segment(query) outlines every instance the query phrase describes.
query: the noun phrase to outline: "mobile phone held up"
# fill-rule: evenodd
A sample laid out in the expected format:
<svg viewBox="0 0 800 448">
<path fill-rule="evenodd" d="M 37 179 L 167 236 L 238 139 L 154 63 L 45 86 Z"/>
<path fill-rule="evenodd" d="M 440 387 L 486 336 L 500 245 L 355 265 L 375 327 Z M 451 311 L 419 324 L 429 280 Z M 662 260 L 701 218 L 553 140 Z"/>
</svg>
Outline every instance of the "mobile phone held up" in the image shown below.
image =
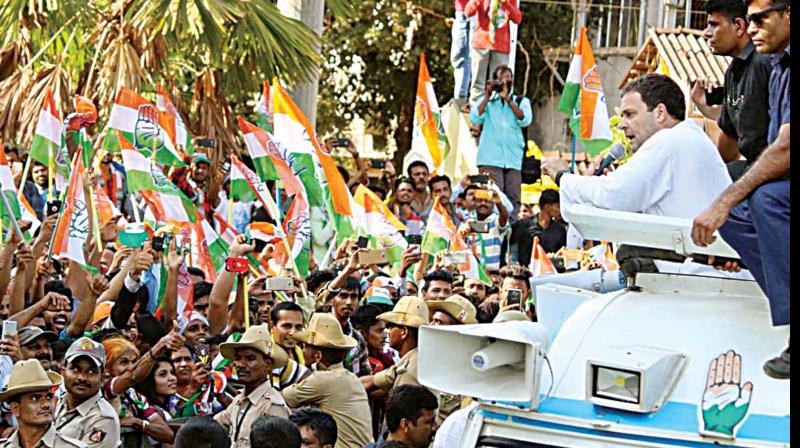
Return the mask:
<svg viewBox="0 0 800 448">
<path fill-rule="evenodd" d="M 409 245 L 414 244 L 418 245 L 422 243 L 422 235 L 416 234 L 412 234 L 414 235 L 405 235 L 407 236 L 405 238 Z"/>
<path fill-rule="evenodd" d="M 519 289 L 509 289 L 507 292 L 506 305 L 515 305 L 520 306 L 522 295 L 521 297 L 522 291 Z"/>
<path fill-rule="evenodd" d="M 263 290 L 268 291 L 292 291 L 294 288 L 294 280 L 290 277 L 271 277 L 267 278 L 263 284 Z"/>
<path fill-rule="evenodd" d="M 62 201 L 58 200 L 54 200 L 50 201 L 47 201 L 46 206 L 46 216 L 56 215 L 60 213 L 60 210 L 62 205 Z"/>
<path fill-rule="evenodd" d="M 368 247 L 369 239 L 368 237 L 362 236 L 360 237 L 359 237 L 357 242 L 357 246 L 359 249 L 363 249 Z"/>
<path fill-rule="evenodd" d="M 488 221 L 469 221 L 468 223 L 470 228 L 472 232 L 479 233 L 488 233 L 489 229 L 489 225 Z"/>
<path fill-rule="evenodd" d="M 489 179 L 489 175 L 470 175 L 469 178 L 470 182 L 474 184 L 480 184 L 484 185 L 488 183 Z"/>
<path fill-rule="evenodd" d="M 385 169 L 386 165 L 386 161 L 385 160 L 375 159 L 371 159 L 370 161 L 370 165 L 372 169 L 376 169 L 380 170 Z"/>
<path fill-rule="evenodd" d="M 2 335 L 2 339 L 5 339 L 9 336 L 13 336 L 17 334 L 17 322 L 13 320 L 3 320 Z"/>
</svg>

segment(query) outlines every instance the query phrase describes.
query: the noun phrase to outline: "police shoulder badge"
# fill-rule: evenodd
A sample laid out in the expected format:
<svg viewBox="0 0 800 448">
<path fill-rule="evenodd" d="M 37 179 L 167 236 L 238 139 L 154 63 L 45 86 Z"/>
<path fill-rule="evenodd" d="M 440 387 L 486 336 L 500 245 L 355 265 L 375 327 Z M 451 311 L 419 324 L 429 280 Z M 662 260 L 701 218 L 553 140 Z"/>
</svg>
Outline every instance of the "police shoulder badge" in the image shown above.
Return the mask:
<svg viewBox="0 0 800 448">
<path fill-rule="evenodd" d="M 89 441 L 96 444 L 102 442 L 105 438 L 107 434 L 106 432 L 98 428 L 94 428 L 96 429 L 93 429 L 88 438 Z"/>
</svg>

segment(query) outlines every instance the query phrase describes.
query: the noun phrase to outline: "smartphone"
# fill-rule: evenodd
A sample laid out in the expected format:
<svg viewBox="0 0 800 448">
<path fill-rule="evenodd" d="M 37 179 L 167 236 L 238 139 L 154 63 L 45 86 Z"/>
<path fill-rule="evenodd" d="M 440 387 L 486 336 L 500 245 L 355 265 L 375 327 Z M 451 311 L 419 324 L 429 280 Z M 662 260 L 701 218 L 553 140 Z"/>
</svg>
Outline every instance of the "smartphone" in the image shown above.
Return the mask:
<svg viewBox="0 0 800 448">
<path fill-rule="evenodd" d="M 480 190 L 474 190 L 474 198 L 477 199 L 482 199 L 491 200 L 492 198 L 492 191 L 488 190 L 478 189 Z"/>
<path fill-rule="evenodd" d="M 348 147 L 349 145 L 349 139 L 347 138 L 336 138 L 335 141 L 335 146 L 340 147 Z"/>
<path fill-rule="evenodd" d="M 470 182 L 474 184 L 487 184 L 489 179 L 489 175 L 470 175 L 469 178 Z"/>
<path fill-rule="evenodd" d="M 422 240 L 422 235 L 416 234 L 412 235 L 406 235 L 405 237 L 406 241 L 410 244 L 415 244 L 417 245 L 421 244 Z"/>
<path fill-rule="evenodd" d="M 238 273 L 247 273 L 249 270 L 249 263 L 247 258 L 239 257 L 229 257 L 226 261 L 226 268 L 229 272 Z"/>
<path fill-rule="evenodd" d="M 389 262 L 388 257 L 385 250 L 381 249 L 373 249 L 361 252 L 360 252 L 358 256 L 358 263 L 362 265 L 382 264 Z"/>
<path fill-rule="evenodd" d="M 228 173 L 230 170 L 231 166 L 230 159 L 226 157 L 226 158 L 222 166 L 222 168 L 223 172 Z"/>
<path fill-rule="evenodd" d="M 489 225 L 488 221 L 469 221 L 468 223 L 472 232 L 479 233 L 488 233 L 489 229 Z"/>
<path fill-rule="evenodd" d="M 154 236 L 152 240 L 151 245 L 152 249 L 157 252 L 163 252 L 165 245 L 165 236 Z"/>
<path fill-rule="evenodd" d="M 207 147 L 209 148 L 214 147 L 215 143 L 215 139 L 198 139 L 195 145 L 201 147 Z"/>
<path fill-rule="evenodd" d="M 520 305 L 522 296 L 522 291 L 519 289 L 509 289 L 507 293 L 506 305 Z"/>
<path fill-rule="evenodd" d="M 3 320 L 2 335 L 2 339 L 6 339 L 8 335 L 9 336 L 17 335 L 17 322 L 13 320 Z"/>
<path fill-rule="evenodd" d="M 443 256 L 443 260 L 444 264 L 449 266 L 452 265 L 458 265 L 465 264 L 467 259 L 467 251 L 454 251 L 452 252 L 445 252 Z"/>
<path fill-rule="evenodd" d="M 272 277 L 266 279 L 263 285 L 263 289 L 266 291 L 294 291 L 294 280 L 290 277 Z"/>
<path fill-rule="evenodd" d="M 370 161 L 371 167 L 371 168 L 376 169 L 385 169 L 386 165 L 386 161 L 384 160 L 373 159 Z"/>
<path fill-rule="evenodd" d="M 705 95 L 706 101 L 708 105 L 721 105 L 724 101 L 725 95 L 725 91 L 724 87 L 717 87 L 713 89 L 712 88 L 711 92 L 706 91 Z"/>
<path fill-rule="evenodd" d="M 56 215 L 60 213 L 60 210 L 62 205 L 62 201 L 58 200 L 54 200 L 50 201 L 47 201 L 46 208 L 46 216 Z"/>
<path fill-rule="evenodd" d="M 369 242 L 369 238 L 367 237 L 362 236 L 358 238 L 357 245 L 358 248 L 361 249 L 367 248 Z"/>
</svg>

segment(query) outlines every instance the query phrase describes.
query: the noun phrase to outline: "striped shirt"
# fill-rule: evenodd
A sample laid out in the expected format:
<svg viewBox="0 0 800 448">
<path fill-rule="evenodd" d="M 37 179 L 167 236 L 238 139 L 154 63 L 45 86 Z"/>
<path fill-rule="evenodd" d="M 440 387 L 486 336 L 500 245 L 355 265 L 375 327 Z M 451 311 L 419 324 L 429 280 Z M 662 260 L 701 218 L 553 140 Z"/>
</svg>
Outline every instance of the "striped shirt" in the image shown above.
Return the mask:
<svg viewBox="0 0 800 448">
<path fill-rule="evenodd" d="M 493 213 L 485 220 L 488 224 L 488 233 L 473 233 L 467 239 L 467 244 L 471 246 L 478 259 L 482 261 L 487 269 L 499 269 L 501 265 L 501 246 L 509 227 L 507 222 L 505 227 L 499 227 L 499 214 Z"/>
</svg>

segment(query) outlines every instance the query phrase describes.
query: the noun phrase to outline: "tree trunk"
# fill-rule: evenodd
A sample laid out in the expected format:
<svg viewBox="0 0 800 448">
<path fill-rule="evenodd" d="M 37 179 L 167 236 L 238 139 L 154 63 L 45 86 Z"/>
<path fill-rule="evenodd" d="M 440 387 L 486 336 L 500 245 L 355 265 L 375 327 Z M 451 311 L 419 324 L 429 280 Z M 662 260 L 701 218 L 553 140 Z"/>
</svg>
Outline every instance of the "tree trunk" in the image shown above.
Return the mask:
<svg viewBox="0 0 800 448">
<path fill-rule="evenodd" d="M 277 5 L 282 14 L 288 17 L 300 20 L 310 29 L 317 34 L 321 36 L 323 27 L 324 0 L 278 0 Z M 293 99 L 306 116 L 313 127 L 315 127 L 315 123 L 319 80 L 319 68 L 312 78 L 308 83 L 295 86 L 290 93 Z M 320 52 L 320 48 L 318 46 L 315 51 Z"/>
</svg>

